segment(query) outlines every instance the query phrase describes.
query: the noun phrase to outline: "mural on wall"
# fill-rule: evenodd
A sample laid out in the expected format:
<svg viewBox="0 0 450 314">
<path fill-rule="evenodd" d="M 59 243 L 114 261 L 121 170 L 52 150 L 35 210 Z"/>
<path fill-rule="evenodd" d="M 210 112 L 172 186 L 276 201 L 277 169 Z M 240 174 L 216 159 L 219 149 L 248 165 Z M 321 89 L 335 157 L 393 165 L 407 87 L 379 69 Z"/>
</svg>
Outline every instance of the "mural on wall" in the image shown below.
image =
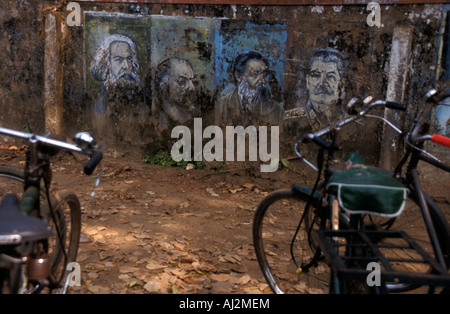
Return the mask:
<svg viewBox="0 0 450 314">
<path fill-rule="evenodd" d="M 319 130 L 330 124 L 343 118 L 345 114 L 343 106 L 343 102 L 345 98 L 345 89 L 346 85 L 344 56 L 338 51 L 332 48 L 318 49 L 310 57 L 305 77 L 305 96 L 299 107 L 292 109 L 286 111 L 286 119 L 298 118 L 302 118 L 308 121 L 309 126 L 315 131 Z"/>
<path fill-rule="evenodd" d="M 139 67 L 137 56 L 136 46 L 130 38 L 120 34 L 113 34 L 106 38 L 95 53 L 90 64 L 90 72 L 93 78 L 98 81 L 104 83 L 104 87 L 100 91 L 94 108 L 97 113 L 105 113 L 106 109 L 106 92 L 118 90 L 124 94 L 130 90 L 138 89 L 142 86 L 138 75 Z"/>
<path fill-rule="evenodd" d="M 293 109 L 285 110 L 287 26 L 284 22 L 261 25 L 243 21 L 220 20 L 203 18 L 195 19 L 162 16 L 136 17 L 123 14 L 86 13 L 85 36 L 86 60 L 91 60 L 86 70 L 86 93 L 97 93 L 92 105 L 94 116 L 93 124 L 97 132 L 106 136 L 110 132 L 115 135 L 115 139 L 151 146 L 153 150 L 169 150 L 172 144 L 171 131 L 177 125 L 192 127 L 194 118 L 202 118 L 204 126 L 214 124 L 220 126 L 281 125 L 292 119 L 302 120 L 305 127 L 316 130 L 343 117 L 344 112 L 342 107 L 346 86 L 344 57 L 338 50 L 329 48 L 316 50 L 304 63 L 308 65 L 304 73 L 298 74 L 303 95 Z"/>
<path fill-rule="evenodd" d="M 212 98 L 213 94 L 214 56 L 214 43 L 215 21 L 210 19 L 185 19 L 170 17 L 158 17 L 152 17 L 151 57 L 152 69 L 152 88 L 153 92 L 152 103 L 152 119 L 156 130 L 165 132 L 161 136 L 170 137 L 170 132 L 175 125 L 190 125 L 195 117 L 206 116 L 213 108 Z"/>
<path fill-rule="evenodd" d="M 234 61 L 232 67 L 232 72 L 234 80 L 234 85 L 224 91 L 218 99 L 216 105 L 216 125 L 247 125 L 251 124 L 260 125 L 264 125 L 268 123 L 277 124 L 282 120 L 284 114 L 282 100 L 281 90 L 277 81 L 274 72 L 270 70 L 268 62 L 260 53 L 253 51 L 248 51 L 238 55 Z"/>
<path fill-rule="evenodd" d="M 149 64 L 148 53 L 150 43 L 146 40 L 150 37 L 150 19 L 133 17 L 128 15 L 96 14 L 86 14 L 85 23 L 86 71 L 85 90 L 92 99 L 92 114 L 93 118 L 92 125 L 98 137 L 104 141 L 108 140 L 124 142 L 133 145 L 140 145 L 148 143 L 151 137 L 150 122 L 150 107 L 149 98 L 151 94 L 146 82 Z"/>
<path fill-rule="evenodd" d="M 287 27 L 286 23 L 258 24 L 249 22 L 224 20 L 216 30 L 215 47 L 215 86 L 217 98 L 215 108 L 215 121 L 216 125 L 279 124 L 282 119 L 284 106 L 283 95 L 285 64 L 285 51 L 287 36 Z"/>
<path fill-rule="evenodd" d="M 128 115 L 116 116 L 127 107 L 135 107 L 134 100 L 139 102 L 138 111 L 133 113 L 141 129 L 150 130 L 149 143 L 156 138 L 161 142 L 170 135 L 171 129 L 178 124 L 190 125 L 194 117 L 201 117 L 213 123 L 244 125 L 250 123 L 270 123 L 277 124 L 283 119 L 283 76 L 285 63 L 284 50 L 287 35 L 286 24 L 262 25 L 236 21 L 232 22 L 205 18 L 195 19 L 162 16 L 138 17 L 122 14 L 104 14 L 96 12 L 85 12 L 85 32 L 86 60 L 90 60 L 87 70 L 86 81 L 86 93 L 97 93 L 93 106 L 95 129 L 104 134 L 109 129 L 121 138 L 120 132 L 130 132 L 129 128 L 119 128 L 120 121 L 124 124 Z"/>
<path fill-rule="evenodd" d="M 152 110 L 152 119 L 159 130 L 171 130 L 174 126 L 185 124 L 201 114 L 199 109 L 196 95 L 195 76 L 192 65 L 187 60 L 175 57 L 172 57 L 159 64 L 156 70 L 154 82 L 154 96 Z"/>
</svg>

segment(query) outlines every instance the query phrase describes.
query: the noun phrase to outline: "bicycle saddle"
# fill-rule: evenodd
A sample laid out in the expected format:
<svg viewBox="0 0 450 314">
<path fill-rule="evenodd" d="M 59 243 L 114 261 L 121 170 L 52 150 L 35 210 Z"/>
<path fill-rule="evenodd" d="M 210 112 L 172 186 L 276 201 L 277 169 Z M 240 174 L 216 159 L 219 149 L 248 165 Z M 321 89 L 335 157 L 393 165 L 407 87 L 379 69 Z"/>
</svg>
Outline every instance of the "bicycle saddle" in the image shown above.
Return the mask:
<svg viewBox="0 0 450 314">
<path fill-rule="evenodd" d="M 3 199 L 0 206 L 0 245 L 11 244 L 17 244 L 28 241 L 34 241 L 50 237 L 54 234 L 49 225 L 40 219 L 23 214 L 19 209 L 19 204 L 17 196 L 14 194 L 8 194 Z"/>
</svg>

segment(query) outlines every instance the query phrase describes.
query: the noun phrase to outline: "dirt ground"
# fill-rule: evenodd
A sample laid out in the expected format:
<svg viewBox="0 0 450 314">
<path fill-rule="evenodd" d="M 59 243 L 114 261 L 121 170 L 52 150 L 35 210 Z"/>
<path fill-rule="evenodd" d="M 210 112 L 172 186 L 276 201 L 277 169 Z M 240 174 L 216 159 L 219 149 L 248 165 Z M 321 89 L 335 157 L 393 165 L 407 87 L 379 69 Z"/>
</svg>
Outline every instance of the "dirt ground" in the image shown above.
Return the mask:
<svg viewBox="0 0 450 314">
<path fill-rule="evenodd" d="M 77 261 L 81 267 L 81 286 L 70 288 L 70 293 L 214 293 L 270 293 L 270 289 L 262 276 L 253 250 L 251 228 L 255 208 L 262 198 L 275 189 L 289 187 L 294 171 L 287 169 L 262 177 L 248 176 L 247 165 L 242 165 L 238 171 L 231 165 L 220 174 L 208 164 L 201 169 L 186 170 L 180 167 L 167 167 L 144 163 L 142 157 L 110 153 L 105 156 L 103 176 L 94 197 L 89 196 L 93 190 L 98 170 L 91 176 L 86 176 L 82 171 L 84 164 L 65 152 L 52 159 L 53 179 L 53 189 L 74 191 L 79 198 L 82 208 L 82 237 Z M 24 166 L 24 147 L 4 146 L 0 150 L 0 164 L 20 169 Z"/>
<path fill-rule="evenodd" d="M 104 159 L 104 172 L 95 196 L 91 197 L 98 171 L 92 176 L 87 176 L 82 173 L 83 163 L 64 152 L 53 159 L 54 190 L 68 189 L 76 193 L 80 200 L 82 208 L 82 237 L 77 261 L 81 267 L 81 286 L 70 287 L 70 293 L 78 294 L 211 293 L 265 294 L 271 292 L 261 273 L 253 250 L 251 229 L 254 211 L 259 202 L 269 193 L 280 188 L 289 188 L 291 181 L 312 185 L 314 178 L 300 161 L 292 159 L 290 169 L 285 168 L 274 173 L 250 175 L 253 165 L 241 165 L 240 170 L 233 170 L 234 165 L 230 165 L 224 173 L 217 172 L 212 165 L 206 165 L 201 169 L 186 170 L 180 167 L 167 167 L 144 163 L 141 157 L 128 154 L 109 153 Z M 0 164 L 21 169 L 24 164 L 24 147 L 0 146 Z"/>
</svg>

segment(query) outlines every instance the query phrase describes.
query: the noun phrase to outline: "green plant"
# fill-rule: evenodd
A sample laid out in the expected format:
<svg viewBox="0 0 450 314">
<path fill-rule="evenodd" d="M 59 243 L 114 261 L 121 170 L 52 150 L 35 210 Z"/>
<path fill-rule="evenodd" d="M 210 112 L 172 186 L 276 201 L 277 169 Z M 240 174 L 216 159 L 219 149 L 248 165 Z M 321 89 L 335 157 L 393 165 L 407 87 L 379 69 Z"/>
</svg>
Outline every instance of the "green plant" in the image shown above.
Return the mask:
<svg viewBox="0 0 450 314">
<path fill-rule="evenodd" d="M 204 160 L 198 161 L 194 161 L 194 158 L 191 159 L 191 161 L 175 161 L 170 154 L 164 153 L 159 153 L 151 156 L 147 155 L 143 158 L 143 162 L 146 163 L 156 165 L 160 165 L 168 168 L 174 166 L 179 167 L 186 168 L 189 163 L 190 165 L 190 163 L 194 165 L 194 169 L 199 169 L 203 168 L 204 164 Z"/>
</svg>

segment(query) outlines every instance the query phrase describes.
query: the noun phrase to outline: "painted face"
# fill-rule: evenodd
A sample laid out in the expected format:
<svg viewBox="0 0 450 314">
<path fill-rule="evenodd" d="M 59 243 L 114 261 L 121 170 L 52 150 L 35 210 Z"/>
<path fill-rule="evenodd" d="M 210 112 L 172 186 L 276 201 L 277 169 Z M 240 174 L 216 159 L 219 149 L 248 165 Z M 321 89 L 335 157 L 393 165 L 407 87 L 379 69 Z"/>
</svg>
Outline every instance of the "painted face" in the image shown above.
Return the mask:
<svg viewBox="0 0 450 314">
<path fill-rule="evenodd" d="M 244 106 L 251 112 L 261 114 L 266 114 L 272 109 L 271 102 L 271 89 L 269 83 L 269 74 L 268 68 L 264 61 L 255 59 L 250 59 L 246 64 L 245 73 L 239 77 L 238 93 Z"/>
<path fill-rule="evenodd" d="M 255 89 L 261 84 L 266 82 L 267 73 L 268 69 L 266 64 L 261 60 L 253 59 L 251 59 L 247 61 L 245 71 L 243 76 L 247 79 L 248 84 L 251 89 Z"/>
<path fill-rule="evenodd" d="M 336 63 L 332 62 L 325 62 L 317 60 L 313 62 L 310 72 L 307 76 L 306 83 L 310 101 L 321 111 L 327 106 L 336 104 L 340 96 L 340 84 L 341 78 Z"/>
<path fill-rule="evenodd" d="M 124 42 L 115 42 L 111 44 L 110 49 L 111 76 L 114 78 L 119 79 L 124 75 L 132 72 L 132 55 L 131 50 L 128 44 Z"/>
<path fill-rule="evenodd" d="M 187 101 L 190 102 L 194 99 L 189 99 L 193 94 L 194 90 L 195 92 L 194 79 L 195 79 L 193 70 L 189 63 L 185 62 L 181 60 L 174 60 L 171 65 L 171 69 L 170 76 L 168 83 L 169 99 L 171 103 L 180 104 L 180 105 Z"/>
</svg>

